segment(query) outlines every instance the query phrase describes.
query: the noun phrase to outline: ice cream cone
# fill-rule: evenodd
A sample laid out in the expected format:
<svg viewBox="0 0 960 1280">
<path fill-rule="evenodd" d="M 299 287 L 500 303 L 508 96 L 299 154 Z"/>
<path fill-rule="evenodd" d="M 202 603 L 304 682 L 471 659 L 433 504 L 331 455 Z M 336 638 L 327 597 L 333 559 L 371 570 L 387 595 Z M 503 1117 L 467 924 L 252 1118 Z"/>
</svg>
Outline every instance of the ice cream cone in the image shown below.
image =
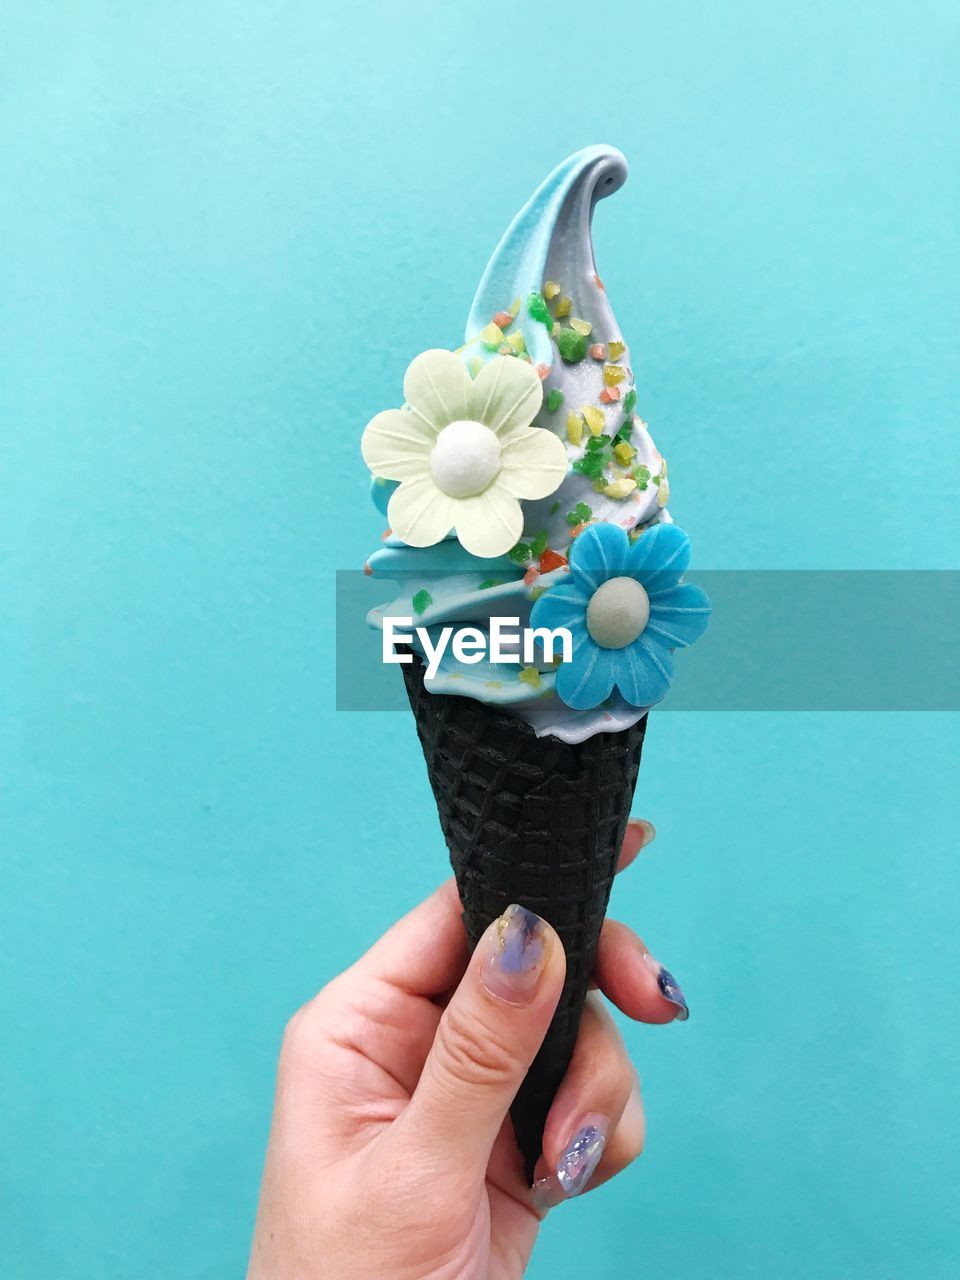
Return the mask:
<svg viewBox="0 0 960 1280">
<path fill-rule="evenodd" d="M 532 1182 L 550 1106 L 572 1056 L 638 772 L 647 716 L 623 732 L 597 734 L 580 743 L 569 744 L 551 736 L 539 737 L 520 719 L 474 699 L 426 692 L 423 664 L 416 658 L 402 670 L 463 906 L 463 920 L 472 948 L 490 923 L 515 901 L 546 919 L 559 934 L 566 954 L 566 976 L 559 1004 L 543 1044 L 515 1099 L 511 1114 L 528 1179 Z"/>
</svg>

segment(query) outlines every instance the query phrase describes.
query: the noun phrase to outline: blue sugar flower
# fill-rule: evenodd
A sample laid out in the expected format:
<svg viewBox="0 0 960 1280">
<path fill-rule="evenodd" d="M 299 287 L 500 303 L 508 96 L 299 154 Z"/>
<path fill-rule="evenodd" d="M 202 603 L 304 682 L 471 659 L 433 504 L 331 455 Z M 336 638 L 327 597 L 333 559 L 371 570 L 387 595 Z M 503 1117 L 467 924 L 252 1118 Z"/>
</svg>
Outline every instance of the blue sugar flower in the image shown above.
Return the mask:
<svg viewBox="0 0 960 1280">
<path fill-rule="evenodd" d="M 673 676 L 673 650 L 693 643 L 707 627 L 711 607 L 702 588 L 679 582 L 691 559 L 689 537 L 675 525 L 662 523 L 649 528 L 632 544 L 625 530 L 606 522 L 589 526 L 574 541 L 570 556 L 570 577 L 541 596 L 533 606 L 529 625 L 536 628 L 568 628 L 572 638 L 572 658 L 557 669 L 556 692 L 565 704 L 578 711 L 598 707 L 616 688 L 628 703 L 637 707 L 651 706 L 665 697 Z"/>
</svg>

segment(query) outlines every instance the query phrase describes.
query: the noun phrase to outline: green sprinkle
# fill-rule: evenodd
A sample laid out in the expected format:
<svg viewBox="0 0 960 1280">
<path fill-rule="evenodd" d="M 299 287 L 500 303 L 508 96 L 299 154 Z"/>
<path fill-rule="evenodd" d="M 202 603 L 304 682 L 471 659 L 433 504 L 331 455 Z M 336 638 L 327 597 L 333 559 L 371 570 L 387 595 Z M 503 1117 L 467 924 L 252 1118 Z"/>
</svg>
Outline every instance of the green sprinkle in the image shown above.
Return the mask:
<svg viewBox="0 0 960 1280">
<path fill-rule="evenodd" d="M 573 463 L 573 470 L 590 478 L 597 479 L 601 475 L 607 460 L 602 453 L 597 452 L 593 453 L 587 453 L 580 459 Z"/>
<path fill-rule="evenodd" d="M 508 557 L 515 562 L 519 564 L 523 564 L 531 558 L 531 550 L 529 545 L 519 541 L 508 553 Z"/>
<path fill-rule="evenodd" d="M 629 443 L 632 430 L 632 421 L 628 418 L 621 426 L 617 432 L 615 438 L 615 443 Z"/>
<path fill-rule="evenodd" d="M 587 336 L 578 333 L 572 329 L 564 329 L 559 331 L 557 338 L 557 346 L 562 359 L 566 363 L 577 363 L 583 360 L 587 349 Z"/>
<path fill-rule="evenodd" d="M 539 558 L 547 548 L 548 542 L 548 535 L 546 530 L 541 530 L 536 536 L 530 545 L 530 552 L 533 557 Z"/>
<path fill-rule="evenodd" d="M 552 504 L 549 510 L 549 514 L 552 516 L 555 515 L 560 508 L 561 504 L 560 500 L 555 500 Z"/>
<path fill-rule="evenodd" d="M 564 400 L 564 394 L 559 388 L 553 388 L 548 392 L 547 399 L 547 407 L 550 412 L 555 412 L 562 404 Z"/>
<path fill-rule="evenodd" d="M 433 602 L 430 593 L 425 589 L 421 589 L 413 596 L 412 603 L 414 610 L 419 617 Z"/>
<path fill-rule="evenodd" d="M 542 323 L 547 327 L 548 331 L 552 331 L 554 322 L 550 314 L 545 300 L 540 292 L 534 291 L 529 296 L 527 306 L 528 314 L 534 319 Z"/>
<path fill-rule="evenodd" d="M 567 514 L 566 519 L 569 525 L 572 527 L 585 523 L 592 518 L 592 510 L 585 502 L 579 501 L 572 511 Z"/>
<path fill-rule="evenodd" d="M 535 601 L 547 592 L 548 588 L 544 587 L 534 587 L 529 590 L 528 597 L 531 601 Z"/>
<path fill-rule="evenodd" d="M 635 388 L 631 388 L 627 393 L 623 401 L 623 411 L 628 415 L 632 413 L 635 407 L 637 400 L 637 392 Z"/>
<path fill-rule="evenodd" d="M 600 451 L 611 443 L 611 437 L 604 434 L 595 437 L 591 436 L 586 445 L 586 450 L 591 453 Z"/>
</svg>

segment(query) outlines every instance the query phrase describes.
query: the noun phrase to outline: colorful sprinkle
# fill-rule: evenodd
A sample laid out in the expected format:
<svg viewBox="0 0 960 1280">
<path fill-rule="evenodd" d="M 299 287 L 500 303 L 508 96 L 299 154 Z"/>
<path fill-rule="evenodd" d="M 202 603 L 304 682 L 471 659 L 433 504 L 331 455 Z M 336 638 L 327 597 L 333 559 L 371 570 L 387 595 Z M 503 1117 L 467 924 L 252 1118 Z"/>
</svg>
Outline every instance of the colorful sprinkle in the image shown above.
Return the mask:
<svg viewBox="0 0 960 1280">
<path fill-rule="evenodd" d="M 549 512 L 551 516 L 555 515 L 560 508 L 561 504 L 559 500 L 555 500 L 551 505 Z"/>
<path fill-rule="evenodd" d="M 489 589 L 503 584 L 503 579 L 491 578 L 481 583 L 478 589 L 483 590 Z"/>
<path fill-rule="evenodd" d="M 549 374 L 550 370 L 550 366 L 540 362 L 536 367 L 536 371 L 541 381 L 544 381 Z"/>
<path fill-rule="evenodd" d="M 515 317 L 510 312 L 500 311 L 493 316 L 492 323 L 503 329 L 507 328 L 512 324 Z"/>
<path fill-rule="evenodd" d="M 669 482 L 664 475 L 660 481 L 657 493 L 657 500 L 658 504 L 661 508 L 667 505 L 669 500 L 670 492 Z"/>
<path fill-rule="evenodd" d="M 557 344 L 560 355 L 564 362 L 569 364 L 577 363 L 583 359 L 585 354 L 587 345 L 585 336 L 572 329 L 562 329 L 557 335 Z"/>
<path fill-rule="evenodd" d="M 547 549 L 540 558 L 540 572 L 544 574 L 568 564 L 567 558 L 552 549 Z"/>
<path fill-rule="evenodd" d="M 629 495 L 637 486 L 636 480 L 631 477 L 623 477 L 612 482 L 606 485 L 603 490 L 604 494 L 609 497 L 615 499 L 622 499 Z"/>
<path fill-rule="evenodd" d="M 535 558 L 539 558 L 547 548 L 548 542 L 548 535 L 546 530 L 541 530 L 530 543 L 530 549 L 531 555 Z"/>
<path fill-rule="evenodd" d="M 510 559 L 519 564 L 524 564 L 531 558 L 531 554 L 529 545 L 523 542 L 518 542 L 507 554 Z"/>
<path fill-rule="evenodd" d="M 544 296 L 535 290 L 529 296 L 527 304 L 528 314 L 535 320 L 544 324 L 550 332 L 553 328 L 553 319 L 550 314 Z"/>
<path fill-rule="evenodd" d="M 592 435 L 598 437 L 602 434 L 605 426 L 605 418 L 602 410 L 594 406 L 584 405 L 580 411 L 589 428 Z"/>
<path fill-rule="evenodd" d="M 519 680 L 529 685 L 535 689 L 540 688 L 541 678 L 539 669 L 535 667 L 526 667 L 521 669 L 518 675 Z"/>
<path fill-rule="evenodd" d="M 592 324 L 589 322 L 577 317 L 571 317 L 569 322 L 572 329 L 584 336 L 588 336 L 592 330 Z"/>
<path fill-rule="evenodd" d="M 545 281 L 543 288 L 543 295 L 546 300 L 551 301 L 559 295 L 560 291 L 560 285 L 553 281 Z"/>
<path fill-rule="evenodd" d="M 521 330 L 517 330 L 507 337 L 507 343 L 514 353 L 519 354 L 526 351 L 524 336 Z"/>
<path fill-rule="evenodd" d="M 595 272 L 593 277 L 596 285 L 600 290 L 605 292 L 605 287 L 602 281 L 598 275 Z"/>
<path fill-rule="evenodd" d="M 412 601 L 413 609 L 418 616 L 422 615 L 425 611 L 433 603 L 431 594 L 425 589 L 421 589 L 413 596 Z"/>
<path fill-rule="evenodd" d="M 373 571 L 368 561 L 365 561 L 363 565 L 363 572 L 365 576 L 373 576 Z"/>
<path fill-rule="evenodd" d="M 526 586 L 530 586 L 539 576 L 539 568 L 532 566 L 526 570 L 523 579 L 523 581 Z"/>
<path fill-rule="evenodd" d="M 580 415 L 572 411 L 568 414 L 566 427 L 568 439 L 573 445 L 579 446 L 582 441 L 584 424 Z"/>
<path fill-rule="evenodd" d="M 620 399 L 620 391 L 619 387 L 604 387 L 600 392 L 598 398 L 602 403 L 607 404 L 618 402 Z"/>
<path fill-rule="evenodd" d="M 528 592 L 528 598 L 533 602 L 534 602 L 547 592 L 548 588 L 540 586 L 536 587 L 532 587 Z"/>
<path fill-rule="evenodd" d="M 591 358 L 598 361 L 602 361 L 606 359 L 606 349 L 605 345 L 601 343 L 590 345 L 589 352 Z"/>
<path fill-rule="evenodd" d="M 553 388 L 548 392 L 547 399 L 547 410 L 554 413 L 562 404 L 564 400 L 564 393 L 558 388 Z"/>
<path fill-rule="evenodd" d="M 585 503 L 581 501 L 566 515 L 566 519 L 569 525 L 574 526 L 583 524 L 592 519 L 592 509 Z"/>
<path fill-rule="evenodd" d="M 623 367 L 612 364 L 605 364 L 603 371 L 603 379 L 605 384 L 609 387 L 615 386 L 624 381 L 627 375 L 626 371 Z"/>
<path fill-rule="evenodd" d="M 504 339 L 502 331 L 497 324 L 491 323 L 482 330 L 479 336 L 480 341 L 488 350 L 497 351 Z"/>
<path fill-rule="evenodd" d="M 509 309 L 511 317 L 515 319 L 520 310 L 521 304 L 521 300 L 518 295 L 513 301 Z"/>
<path fill-rule="evenodd" d="M 635 388 L 631 388 L 627 393 L 624 399 L 623 407 L 625 414 L 630 415 L 635 407 L 637 399 L 637 393 Z"/>
<path fill-rule="evenodd" d="M 615 458 L 623 465 L 628 465 L 632 461 L 636 454 L 636 450 L 629 444 L 625 442 L 620 442 L 615 445 L 613 451 Z"/>
<path fill-rule="evenodd" d="M 621 340 L 611 340 L 608 344 L 609 358 L 612 360 L 618 360 L 625 350 L 626 344 Z"/>
<path fill-rule="evenodd" d="M 559 318 L 569 315 L 572 304 L 572 299 L 568 296 L 564 295 L 558 300 L 555 310 L 555 315 Z"/>
</svg>

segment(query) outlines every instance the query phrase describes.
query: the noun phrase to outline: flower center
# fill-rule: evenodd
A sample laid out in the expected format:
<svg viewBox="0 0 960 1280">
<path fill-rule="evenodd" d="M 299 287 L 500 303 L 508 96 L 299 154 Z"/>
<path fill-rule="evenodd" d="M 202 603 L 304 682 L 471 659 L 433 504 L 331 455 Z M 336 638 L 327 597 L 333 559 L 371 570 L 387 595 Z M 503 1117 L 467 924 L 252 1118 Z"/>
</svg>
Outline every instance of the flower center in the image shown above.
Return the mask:
<svg viewBox="0 0 960 1280">
<path fill-rule="evenodd" d="M 457 420 L 442 429 L 430 454 L 430 468 L 433 479 L 442 492 L 453 498 L 464 498 L 482 494 L 501 470 L 500 443 L 496 434 L 482 423 L 468 420 Z"/>
<path fill-rule="evenodd" d="M 609 649 L 621 649 L 635 641 L 644 630 L 649 619 L 650 609 L 648 596 L 642 585 L 631 577 L 616 577 L 602 584 L 591 597 L 587 608 L 586 623 L 589 634 L 599 646 Z"/>
</svg>

